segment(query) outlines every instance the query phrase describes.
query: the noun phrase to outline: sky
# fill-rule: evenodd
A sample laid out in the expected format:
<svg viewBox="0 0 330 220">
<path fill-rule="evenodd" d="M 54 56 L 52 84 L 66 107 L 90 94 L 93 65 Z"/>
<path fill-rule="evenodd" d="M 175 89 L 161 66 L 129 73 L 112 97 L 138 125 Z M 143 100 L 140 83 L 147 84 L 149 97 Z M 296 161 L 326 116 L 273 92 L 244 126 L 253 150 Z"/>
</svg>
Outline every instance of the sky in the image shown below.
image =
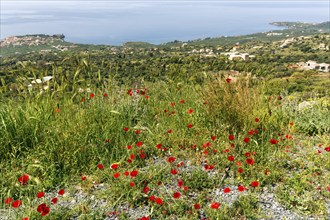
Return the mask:
<svg viewBox="0 0 330 220">
<path fill-rule="evenodd" d="M 33 1 L 27 0 L 0 0 L 0 9 L 0 39 L 13 35 L 36 34 L 54 34 L 63 33 L 67 40 L 85 43 L 99 43 L 120 44 L 126 41 L 146 41 L 154 43 L 160 43 L 176 39 L 184 40 L 225 35 L 235 35 L 263 31 L 271 28 L 268 23 L 274 21 L 288 21 L 321 22 L 330 20 L 330 1 L 279 0 L 275 1 L 263 0 L 247 1 L 249 0 L 233 1 L 209 0 L 146 0 L 142 1 L 132 0 L 110 1 L 64 0 L 37 0 Z"/>
</svg>

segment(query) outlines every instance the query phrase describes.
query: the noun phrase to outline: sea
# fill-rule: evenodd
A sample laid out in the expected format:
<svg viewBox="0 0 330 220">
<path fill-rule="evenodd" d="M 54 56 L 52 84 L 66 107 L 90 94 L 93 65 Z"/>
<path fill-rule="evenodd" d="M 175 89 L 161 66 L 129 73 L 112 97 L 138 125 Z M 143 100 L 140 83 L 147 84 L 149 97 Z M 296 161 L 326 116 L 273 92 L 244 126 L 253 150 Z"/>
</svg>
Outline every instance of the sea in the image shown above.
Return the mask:
<svg viewBox="0 0 330 220">
<path fill-rule="evenodd" d="M 142 1 L 132 0 L 110 1 L 64 0 L 36 0 L 32 1 L 26 0 L 0 0 L 0 9 L 0 38 L 17 35 L 36 34 L 64 34 L 66 41 L 78 43 L 120 45 L 126 42 L 139 41 L 160 44 L 176 40 L 185 41 L 213 37 L 242 35 L 279 29 L 284 28 L 270 25 L 271 22 L 284 21 L 318 23 L 330 20 L 330 1 L 305 1 L 289 0 L 285 1 L 259 0 L 251 1 L 243 0 L 239 1 L 193 0 L 188 1 L 182 0 L 146 0 Z"/>
</svg>

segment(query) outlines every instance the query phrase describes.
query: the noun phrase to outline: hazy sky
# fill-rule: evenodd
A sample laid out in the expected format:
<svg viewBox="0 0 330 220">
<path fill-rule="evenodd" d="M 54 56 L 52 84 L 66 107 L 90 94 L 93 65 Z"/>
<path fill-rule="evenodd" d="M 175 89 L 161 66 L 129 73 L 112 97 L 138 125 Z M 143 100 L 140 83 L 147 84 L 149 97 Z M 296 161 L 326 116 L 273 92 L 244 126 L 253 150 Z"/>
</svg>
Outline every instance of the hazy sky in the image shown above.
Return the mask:
<svg viewBox="0 0 330 220">
<path fill-rule="evenodd" d="M 263 31 L 270 21 L 296 21 L 315 22 L 330 21 L 329 1 L 303 1 L 291 0 L 283 1 L 279 0 L 275 1 L 266 0 L 252 1 L 220 1 L 192 0 L 188 1 L 176 0 L 149 0 L 139 1 L 135 0 L 107 1 L 78 1 L 60 0 L 56 1 L 46 0 L 33 1 L 25 0 L 18 1 L 14 0 L 0 0 L 1 11 L 0 16 L 1 20 L 0 39 L 12 35 L 34 34 L 43 33 L 48 34 L 61 33 L 65 34 L 67 39 L 79 42 L 112 43 L 117 44 L 127 41 L 148 41 L 156 43 L 177 39 L 193 39 L 210 36 L 233 35 L 249 32 Z"/>
</svg>

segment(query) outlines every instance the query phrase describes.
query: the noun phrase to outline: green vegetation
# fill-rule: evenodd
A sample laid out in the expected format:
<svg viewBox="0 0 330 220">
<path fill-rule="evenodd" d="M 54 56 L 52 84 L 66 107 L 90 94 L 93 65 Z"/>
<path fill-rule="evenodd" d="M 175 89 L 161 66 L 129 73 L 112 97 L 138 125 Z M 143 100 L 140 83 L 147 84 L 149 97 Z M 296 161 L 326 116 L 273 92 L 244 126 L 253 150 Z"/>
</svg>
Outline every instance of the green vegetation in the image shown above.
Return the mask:
<svg viewBox="0 0 330 220">
<path fill-rule="evenodd" d="M 220 52 L 225 48 L 231 49 L 233 45 L 221 49 L 187 46 L 173 47 L 156 47 L 142 43 L 130 43 L 122 47 L 106 47 L 83 51 L 70 51 L 26 54 L 2 57 L 0 75 L 0 213 L 12 219 L 30 218 L 38 220 L 43 213 L 46 219 L 100 219 L 111 216 L 123 219 L 136 219 L 148 216 L 157 219 L 247 219 L 272 218 L 272 213 L 262 208 L 259 196 L 267 190 L 278 203 L 304 217 L 309 216 L 324 219 L 328 216 L 327 207 L 330 197 L 330 163 L 329 159 L 330 131 L 329 73 L 321 73 L 314 70 L 304 71 L 290 67 L 293 63 L 311 59 L 330 63 L 327 52 L 316 48 L 320 43 L 329 44 L 329 34 L 317 34 L 294 42 L 280 49 L 281 42 L 276 41 L 268 43 L 258 41 L 261 45 L 250 43 L 240 44 L 241 49 L 257 56 L 250 60 L 230 60 Z M 206 56 L 205 52 L 199 53 L 189 53 L 194 49 L 211 49 L 215 56 Z M 31 83 L 46 76 L 52 76 L 51 80 L 38 83 Z M 46 197 L 37 198 L 40 192 L 44 192 Z"/>
</svg>

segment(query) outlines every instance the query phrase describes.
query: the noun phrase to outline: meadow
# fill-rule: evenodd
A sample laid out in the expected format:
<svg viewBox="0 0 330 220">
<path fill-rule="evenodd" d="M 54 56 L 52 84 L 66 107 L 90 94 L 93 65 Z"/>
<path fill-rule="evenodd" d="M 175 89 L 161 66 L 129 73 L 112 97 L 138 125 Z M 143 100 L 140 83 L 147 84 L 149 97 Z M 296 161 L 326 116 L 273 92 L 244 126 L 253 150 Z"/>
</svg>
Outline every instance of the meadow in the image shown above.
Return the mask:
<svg viewBox="0 0 330 220">
<path fill-rule="evenodd" d="M 149 81 L 139 78 L 119 82 L 113 78 L 79 78 L 79 71 L 71 81 L 57 75 L 47 91 L 37 87 L 23 89 L 14 96 L 2 96 L 0 108 L 0 169 L 0 219 L 274 219 L 278 217 L 265 203 L 275 202 L 286 210 L 291 210 L 295 216 L 306 218 L 327 219 L 329 215 L 330 183 L 330 138 L 329 134 L 330 114 L 329 96 L 319 97 L 315 96 L 313 104 L 300 109 L 298 100 L 281 94 L 280 82 L 275 83 L 245 74 L 232 76 L 230 70 L 217 73 L 203 75 L 203 81 L 198 83 L 187 80 L 157 80 Z"/>
</svg>

